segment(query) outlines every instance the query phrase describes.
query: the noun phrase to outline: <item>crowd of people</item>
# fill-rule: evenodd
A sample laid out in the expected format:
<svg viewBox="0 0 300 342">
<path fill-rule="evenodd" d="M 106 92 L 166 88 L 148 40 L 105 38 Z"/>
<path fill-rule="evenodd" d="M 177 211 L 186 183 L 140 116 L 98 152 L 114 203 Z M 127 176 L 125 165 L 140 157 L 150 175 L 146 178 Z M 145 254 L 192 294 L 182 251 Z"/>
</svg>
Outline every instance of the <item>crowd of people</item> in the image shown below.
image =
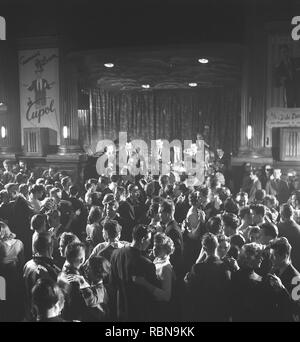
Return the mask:
<svg viewBox="0 0 300 342">
<path fill-rule="evenodd" d="M 219 175 L 211 174 L 201 186 L 189 186 L 184 175 L 171 174 L 156 176 L 124 176 L 113 174 L 85 180 L 84 190 L 74 184 L 70 176 L 51 167 L 39 175 L 28 169 L 25 163 L 14 164 L 4 160 L 0 178 L 0 276 L 6 280 L 6 298 L 0 301 L 0 321 L 45 321 L 52 322 L 75 321 L 115 322 L 222 321 L 299 321 L 300 317 L 300 213 L 300 192 L 295 185 L 283 178 L 279 171 L 267 166 L 263 175 L 247 164 L 240 191 L 235 194 L 226 186 Z"/>
</svg>

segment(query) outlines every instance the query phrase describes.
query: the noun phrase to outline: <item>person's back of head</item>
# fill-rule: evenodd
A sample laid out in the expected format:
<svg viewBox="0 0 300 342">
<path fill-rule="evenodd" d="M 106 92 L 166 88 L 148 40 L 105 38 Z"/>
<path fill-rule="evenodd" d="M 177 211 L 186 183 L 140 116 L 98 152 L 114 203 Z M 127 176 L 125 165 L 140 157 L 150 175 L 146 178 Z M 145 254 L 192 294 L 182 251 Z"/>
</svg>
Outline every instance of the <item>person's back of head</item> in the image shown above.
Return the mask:
<svg viewBox="0 0 300 342">
<path fill-rule="evenodd" d="M 79 242 L 73 242 L 69 244 L 68 244 L 66 248 L 66 259 L 69 263 L 71 265 L 75 267 L 76 268 L 78 268 L 84 263 L 85 259 L 85 246 L 83 243 Z"/>
<path fill-rule="evenodd" d="M 254 243 L 248 243 L 250 244 L 246 244 L 242 247 L 238 257 L 238 263 L 240 267 L 245 269 L 246 268 L 252 269 L 256 268 L 259 264 L 259 260 L 261 260 L 262 247 L 260 244 Z"/>
<path fill-rule="evenodd" d="M 202 239 L 202 246 L 205 251 L 210 255 L 215 253 L 217 249 L 219 242 L 218 244 L 218 240 L 217 236 L 211 233 L 205 233 Z"/>
<path fill-rule="evenodd" d="M 78 190 L 77 186 L 73 185 L 69 188 L 69 191 L 71 197 L 76 197 L 78 194 Z"/>
<path fill-rule="evenodd" d="M 229 213 L 234 213 L 232 214 L 238 215 L 239 211 L 238 205 L 236 203 L 233 199 L 233 198 L 230 197 L 226 199 L 224 203 L 224 210 Z"/>
<path fill-rule="evenodd" d="M 31 229 L 39 233 L 46 230 L 46 216 L 42 214 L 37 214 L 33 216 L 31 220 Z"/>
<path fill-rule="evenodd" d="M 143 241 L 148 239 L 150 234 L 146 226 L 139 224 L 133 228 L 132 236 L 133 242 L 135 242 L 139 244 L 141 244 Z"/>
<path fill-rule="evenodd" d="M 294 211 L 291 205 L 287 203 L 286 203 L 282 205 L 280 209 L 280 214 L 282 219 L 285 220 L 289 220 L 293 217 Z"/>
<path fill-rule="evenodd" d="M 103 212 L 102 211 L 99 206 L 93 206 L 90 210 L 88 217 L 88 224 L 90 224 L 99 223 L 102 217 Z"/>
<path fill-rule="evenodd" d="M 263 203 L 263 201 L 266 195 L 266 191 L 263 189 L 258 189 L 257 191 L 256 189 L 255 196 L 255 202 L 259 203 Z"/>
<path fill-rule="evenodd" d="M 110 263 L 108 260 L 101 256 L 92 256 L 87 262 L 87 269 L 91 279 L 94 284 L 95 284 L 107 277 L 110 273 Z"/>
<path fill-rule="evenodd" d="M 273 240 L 270 245 L 270 249 L 274 251 L 277 255 L 283 258 L 290 259 L 291 253 L 292 248 L 287 238 L 283 237 L 281 237 Z"/>
<path fill-rule="evenodd" d="M 244 237 L 239 234 L 236 234 L 230 237 L 230 242 L 231 246 L 237 246 L 240 250 L 242 247 L 245 243 L 245 241 Z"/>
<path fill-rule="evenodd" d="M 170 215 L 173 215 L 175 211 L 175 207 L 173 201 L 166 199 L 167 200 L 163 200 L 160 205 L 161 209 L 161 211 L 166 213 Z"/>
<path fill-rule="evenodd" d="M 121 232 L 121 227 L 116 220 L 106 220 L 103 225 L 103 231 L 105 240 L 114 241 L 120 236 Z"/>
<path fill-rule="evenodd" d="M 226 234 L 226 230 L 230 230 L 230 235 L 235 234 L 236 231 L 239 225 L 239 220 L 237 216 L 237 215 L 230 213 L 226 213 L 226 212 L 222 215 L 223 225 L 224 223 L 225 234 L 227 235 L 229 234 Z"/>
<path fill-rule="evenodd" d="M 42 321 L 51 318 L 59 316 L 64 306 L 64 295 L 62 291 L 58 285 L 51 279 L 42 278 L 38 279 L 32 290 L 32 305 L 37 320 Z"/>
<path fill-rule="evenodd" d="M 206 225 L 207 231 L 212 234 L 217 235 L 221 234 L 223 229 L 223 223 L 221 218 L 218 214 L 218 216 L 214 216 L 209 219 Z"/>
<path fill-rule="evenodd" d="M 53 257 L 52 256 L 53 247 L 52 236 L 50 232 L 46 231 L 47 232 L 42 232 L 36 235 L 36 237 L 33 242 L 33 250 L 38 254 L 42 256 L 51 257 Z"/>
</svg>

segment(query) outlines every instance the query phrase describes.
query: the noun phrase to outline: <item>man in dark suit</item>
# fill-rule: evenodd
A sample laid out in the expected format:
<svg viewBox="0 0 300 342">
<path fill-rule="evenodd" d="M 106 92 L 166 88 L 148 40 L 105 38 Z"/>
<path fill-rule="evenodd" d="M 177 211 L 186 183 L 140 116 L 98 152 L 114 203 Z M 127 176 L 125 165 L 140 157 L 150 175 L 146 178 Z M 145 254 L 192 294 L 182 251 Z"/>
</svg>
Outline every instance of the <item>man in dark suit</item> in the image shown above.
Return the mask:
<svg viewBox="0 0 300 342">
<path fill-rule="evenodd" d="M 298 270 L 294 267 L 291 261 L 291 252 L 292 248 L 289 242 L 285 237 L 282 237 L 274 240 L 273 241 L 270 246 L 273 269 L 272 269 L 275 274 L 275 279 L 281 286 L 283 288 L 289 293 L 290 297 L 290 309 L 294 315 L 294 319 L 299 320 L 300 318 L 300 300 L 298 297 L 298 291 L 295 291 L 300 279 L 300 274 Z M 280 279 L 276 279 L 276 277 Z"/>
<path fill-rule="evenodd" d="M 119 203 L 118 213 L 119 213 L 122 223 L 123 223 L 122 228 L 122 232 L 121 239 L 127 241 L 131 241 L 132 235 L 132 230 L 136 223 L 137 223 L 136 216 L 136 207 L 138 202 L 137 197 L 138 191 L 138 187 L 132 184 L 131 183 L 128 187 L 128 196 L 126 200 Z"/>
<path fill-rule="evenodd" d="M 188 305 L 187 312 L 190 321 L 208 321 L 212 322 L 229 320 L 229 302 L 227 302 L 229 292 L 229 275 L 223 263 L 217 255 L 218 239 L 213 233 L 206 233 L 202 240 L 202 246 L 207 256 L 204 262 L 198 263 L 195 264 L 185 278 L 187 292 Z"/>
<path fill-rule="evenodd" d="M 54 82 L 50 83 L 49 83 L 46 79 L 42 78 L 42 74 L 43 70 L 44 69 L 40 68 L 35 71 L 36 75 L 36 79 L 32 81 L 31 85 L 27 88 L 30 91 L 34 91 L 35 97 L 35 103 L 36 107 L 46 106 L 46 99 L 47 93 L 46 95 L 46 90 L 50 90 Z"/>
<path fill-rule="evenodd" d="M 48 232 L 42 232 L 44 233 L 39 233 L 37 237 L 34 242 L 34 248 L 36 252 L 32 260 L 29 261 L 25 264 L 24 269 L 23 276 L 25 284 L 25 289 L 26 317 L 28 320 L 32 320 L 31 303 L 32 290 L 38 279 L 50 279 L 55 282 L 60 271 L 60 270 L 53 262 L 52 258 L 53 248 L 52 235 Z"/>
<path fill-rule="evenodd" d="M 280 169 L 275 169 L 273 175 L 272 179 L 269 180 L 266 185 L 266 194 L 269 195 L 274 195 L 277 197 L 279 204 L 285 203 L 288 201 L 290 194 L 289 188 L 287 182 L 281 179 L 282 174 Z"/>
<path fill-rule="evenodd" d="M 294 213 L 293 209 L 291 205 L 286 203 L 281 206 L 280 214 L 281 216 L 281 222 L 277 225 L 279 232 L 279 236 L 286 237 L 291 245 L 292 249 L 291 254 L 291 260 L 296 269 L 300 271 L 300 226 L 294 221 L 293 217 Z"/>
<path fill-rule="evenodd" d="M 174 269 L 176 276 L 179 281 L 183 279 L 184 275 L 183 272 L 183 238 L 181 230 L 174 218 L 175 207 L 173 202 L 168 200 L 164 200 L 160 205 L 159 212 L 161 222 L 165 229 L 165 234 L 171 238 L 174 244 L 175 249 L 174 253 L 170 256 L 170 261 Z"/>
<path fill-rule="evenodd" d="M 111 259 L 111 267 L 110 284 L 112 288 L 112 300 L 115 301 L 112 305 L 113 316 L 120 321 L 132 322 L 137 321 L 145 322 L 154 320 L 155 311 L 153 296 L 143 287 L 134 283 L 134 277 L 139 276 L 143 277 L 154 286 L 157 286 L 157 281 L 155 267 L 153 263 L 142 254 L 149 246 L 151 239 L 151 235 L 145 226 L 138 225 L 133 228 L 133 241 L 130 247 L 120 248 L 113 252 Z"/>
</svg>

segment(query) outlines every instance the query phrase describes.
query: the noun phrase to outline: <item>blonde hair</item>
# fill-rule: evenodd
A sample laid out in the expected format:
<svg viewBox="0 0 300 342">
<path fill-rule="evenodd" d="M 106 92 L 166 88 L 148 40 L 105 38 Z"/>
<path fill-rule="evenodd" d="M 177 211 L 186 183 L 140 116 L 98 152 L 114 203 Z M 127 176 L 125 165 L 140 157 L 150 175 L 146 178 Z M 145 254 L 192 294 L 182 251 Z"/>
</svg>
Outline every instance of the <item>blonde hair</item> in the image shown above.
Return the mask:
<svg viewBox="0 0 300 342">
<path fill-rule="evenodd" d="M 8 240 L 13 239 L 17 236 L 13 233 L 12 233 L 7 224 L 2 221 L 0 221 L 0 240 L 4 241 Z"/>
</svg>

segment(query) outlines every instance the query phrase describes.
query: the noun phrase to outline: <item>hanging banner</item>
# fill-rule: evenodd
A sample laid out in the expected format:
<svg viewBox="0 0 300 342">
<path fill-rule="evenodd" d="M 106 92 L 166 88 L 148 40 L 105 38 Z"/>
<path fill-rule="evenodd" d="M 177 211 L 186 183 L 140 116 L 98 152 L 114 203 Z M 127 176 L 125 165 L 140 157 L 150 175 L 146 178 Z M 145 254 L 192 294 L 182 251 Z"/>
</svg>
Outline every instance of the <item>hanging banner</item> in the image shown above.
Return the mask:
<svg viewBox="0 0 300 342">
<path fill-rule="evenodd" d="M 24 128 L 49 128 L 50 132 L 50 145 L 60 145 L 60 124 L 59 101 L 59 56 L 57 48 L 50 49 L 45 49 L 25 50 L 19 51 L 19 71 L 20 93 L 20 108 L 21 120 L 22 142 L 24 144 Z"/>
<path fill-rule="evenodd" d="M 299 127 L 300 125 L 300 108 L 280 108 L 276 107 L 278 108 L 271 108 L 267 110 L 267 118 L 266 123 L 267 127 L 271 128 L 274 127 L 292 127 L 294 126 Z"/>
</svg>

